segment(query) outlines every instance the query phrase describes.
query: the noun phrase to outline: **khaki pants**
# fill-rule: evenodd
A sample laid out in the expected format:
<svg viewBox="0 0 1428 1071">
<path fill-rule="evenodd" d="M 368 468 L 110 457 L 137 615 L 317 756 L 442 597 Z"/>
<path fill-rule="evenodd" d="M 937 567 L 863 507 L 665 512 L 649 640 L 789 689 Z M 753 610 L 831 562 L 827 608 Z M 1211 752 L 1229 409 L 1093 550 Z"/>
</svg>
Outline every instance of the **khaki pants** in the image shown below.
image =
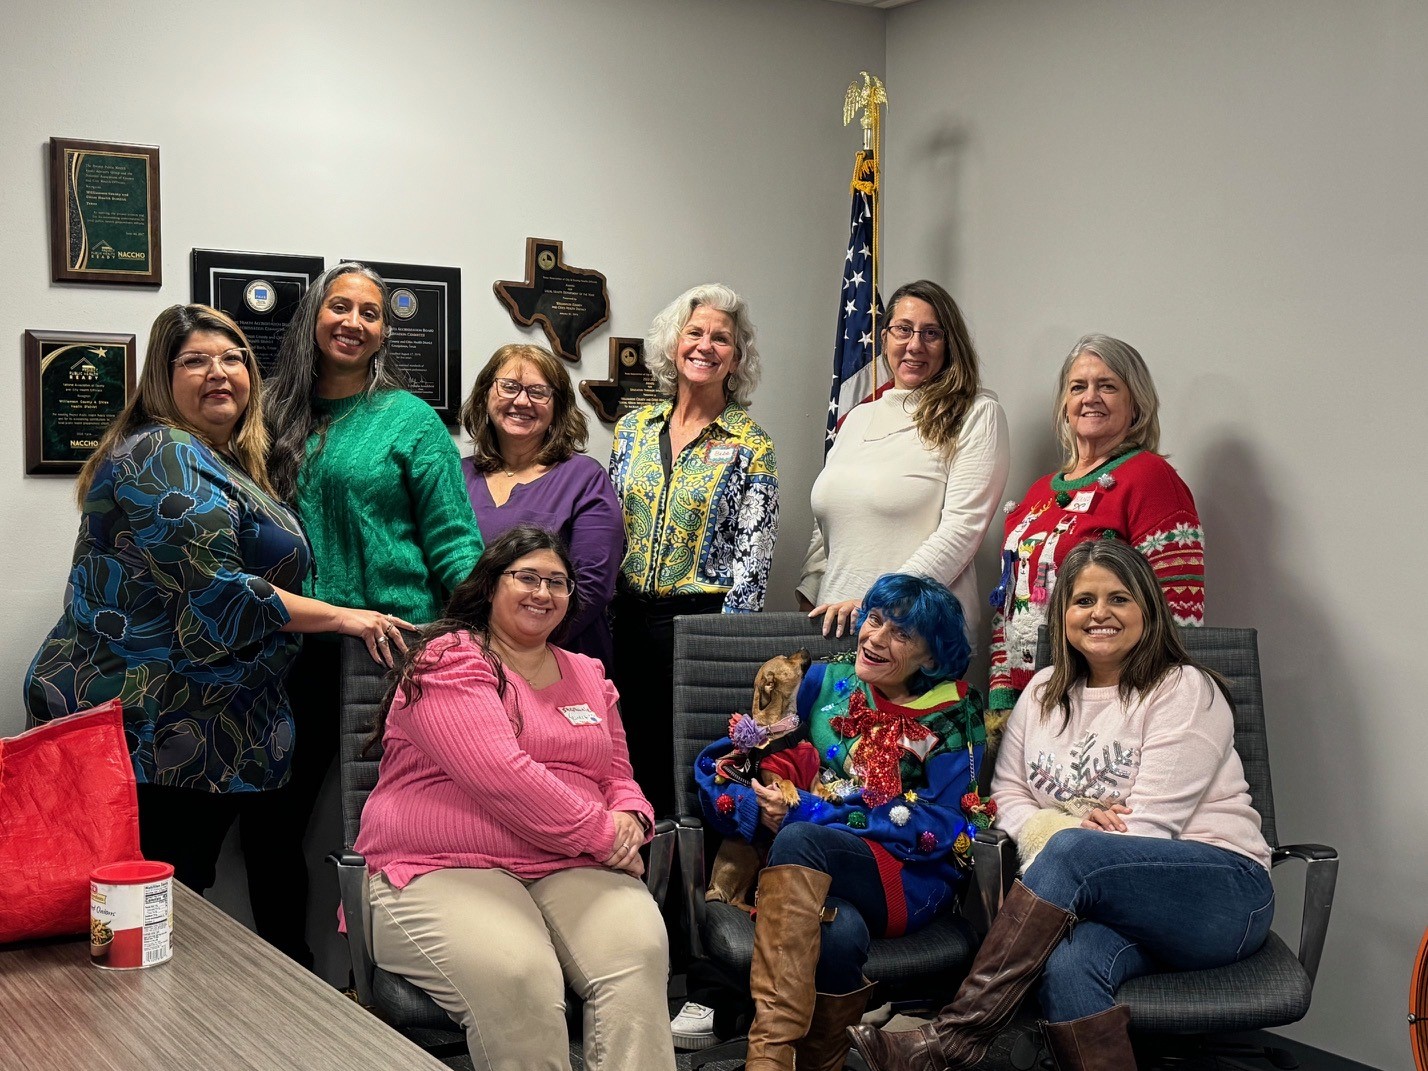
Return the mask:
<svg viewBox="0 0 1428 1071">
<path fill-rule="evenodd" d="M 658 1071 L 675 1067 L 667 1001 L 669 962 L 666 934 L 659 910 L 643 884 L 629 875 L 601 868 L 577 866 L 527 884 L 503 869 L 444 869 L 423 874 L 398 891 L 380 874 L 369 880 L 373 952 L 376 963 L 421 987 L 464 1028 L 475 1068 L 496 1071 L 570 1071 L 564 992 L 567 985 L 584 1000 L 584 1060 L 589 1071 Z"/>
</svg>

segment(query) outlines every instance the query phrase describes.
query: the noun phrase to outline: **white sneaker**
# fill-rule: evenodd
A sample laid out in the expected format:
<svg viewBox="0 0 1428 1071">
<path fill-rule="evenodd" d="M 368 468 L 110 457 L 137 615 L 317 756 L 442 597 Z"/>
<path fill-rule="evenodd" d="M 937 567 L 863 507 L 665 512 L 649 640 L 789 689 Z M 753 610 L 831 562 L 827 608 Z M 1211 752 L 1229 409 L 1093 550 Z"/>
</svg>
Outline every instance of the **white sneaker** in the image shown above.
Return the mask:
<svg viewBox="0 0 1428 1071">
<path fill-rule="evenodd" d="M 713 1009 L 694 1002 L 686 1002 L 671 1023 L 671 1027 L 675 1048 L 684 1051 L 702 1050 L 719 1042 L 713 1031 L 714 1013 Z"/>
</svg>

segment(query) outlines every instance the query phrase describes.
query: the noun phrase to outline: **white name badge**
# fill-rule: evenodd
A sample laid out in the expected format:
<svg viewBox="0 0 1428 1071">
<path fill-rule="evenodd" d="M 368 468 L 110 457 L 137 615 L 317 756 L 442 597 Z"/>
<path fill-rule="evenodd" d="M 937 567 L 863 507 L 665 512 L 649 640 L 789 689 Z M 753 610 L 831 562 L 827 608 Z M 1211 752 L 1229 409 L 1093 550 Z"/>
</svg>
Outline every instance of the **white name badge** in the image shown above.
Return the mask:
<svg viewBox="0 0 1428 1071">
<path fill-rule="evenodd" d="M 715 445 L 708 448 L 706 456 L 708 462 L 712 464 L 721 464 L 733 461 L 737 455 L 738 449 L 735 445 Z"/>
<path fill-rule="evenodd" d="M 1067 512 L 1085 513 L 1089 510 L 1095 495 L 1095 491 L 1087 489 L 1076 493 L 1070 503 L 1064 507 Z"/>
<path fill-rule="evenodd" d="M 583 703 L 577 705 L 560 707 L 559 710 L 572 726 L 579 726 L 599 724 L 601 719 L 588 705 Z"/>
</svg>

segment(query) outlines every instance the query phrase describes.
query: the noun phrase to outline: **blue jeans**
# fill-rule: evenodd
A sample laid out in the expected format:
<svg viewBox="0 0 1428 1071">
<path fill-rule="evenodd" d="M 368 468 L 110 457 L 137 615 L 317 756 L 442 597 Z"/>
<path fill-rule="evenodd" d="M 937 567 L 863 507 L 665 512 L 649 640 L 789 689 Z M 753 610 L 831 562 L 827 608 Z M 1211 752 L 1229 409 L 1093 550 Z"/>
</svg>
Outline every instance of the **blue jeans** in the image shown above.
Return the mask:
<svg viewBox="0 0 1428 1071">
<path fill-rule="evenodd" d="M 1072 913 L 1078 921 L 1049 957 L 1039 990 L 1043 1011 L 1051 1022 L 1068 1022 L 1113 1007 L 1115 990 L 1126 980 L 1158 971 L 1204 969 L 1230 964 L 1256 952 L 1268 936 L 1274 908 L 1274 891 L 1266 868 L 1237 852 L 1197 842 L 1129 836 L 1085 829 L 1056 832 L 1027 871 L 1022 882 L 1038 896 Z"/>
<path fill-rule="evenodd" d="M 834 921 L 822 925 L 820 953 L 815 975 L 816 991 L 834 995 L 850 993 L 864 985 L 863 971 L 872 937 L 885 932 L 887 921 L 886 899 L 873 854 L 862 838 L 847 832 L 806 822 L 796 822 L 786 826 L 774 837 L 766 866 L 796 865 L 826 873 L 833 879 L 825 904 L 838 910 Z"/>
</svg>

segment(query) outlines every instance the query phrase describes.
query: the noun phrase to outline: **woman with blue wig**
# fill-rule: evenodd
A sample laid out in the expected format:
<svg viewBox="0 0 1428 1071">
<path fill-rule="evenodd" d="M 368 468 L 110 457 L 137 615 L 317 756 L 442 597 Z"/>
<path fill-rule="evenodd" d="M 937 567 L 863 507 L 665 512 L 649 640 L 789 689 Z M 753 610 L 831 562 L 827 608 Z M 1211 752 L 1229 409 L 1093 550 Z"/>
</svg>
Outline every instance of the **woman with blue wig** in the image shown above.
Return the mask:
<svg viewBox="0 0 1428 1071">
<path fill-rule="evenodd" d="M 749 1036 L 747 1071 L 791 1069 L 833 1071 L 843 1067 L 848 1047 L 845 1028 L 860 1021 L 872 986 L 862 974 L 871 938 L 916 931 L 953 903 L 969 869 L 971 841 L 989 808 L 976 793 L 976 774 L 985 738 L 982 697 L 962 679 L 970 656 L 961 606 L 945 587 L 925 577 L 889 573 L 872 584 L 860 607 L 856 652 L 811 666 L 797 694 L 798 714 L 820 759 L 817 792 L 800 791 L 797 805 L 789 808 L 778 790 L 721 779 L 717 760 L 733 749 L 727 737 L 702 752 L 695 770 L 705 812 L 718 832 L 768 846 L 767 863 L 759 878 L 751 986 L 756 1015 Z"/>
</svg>

